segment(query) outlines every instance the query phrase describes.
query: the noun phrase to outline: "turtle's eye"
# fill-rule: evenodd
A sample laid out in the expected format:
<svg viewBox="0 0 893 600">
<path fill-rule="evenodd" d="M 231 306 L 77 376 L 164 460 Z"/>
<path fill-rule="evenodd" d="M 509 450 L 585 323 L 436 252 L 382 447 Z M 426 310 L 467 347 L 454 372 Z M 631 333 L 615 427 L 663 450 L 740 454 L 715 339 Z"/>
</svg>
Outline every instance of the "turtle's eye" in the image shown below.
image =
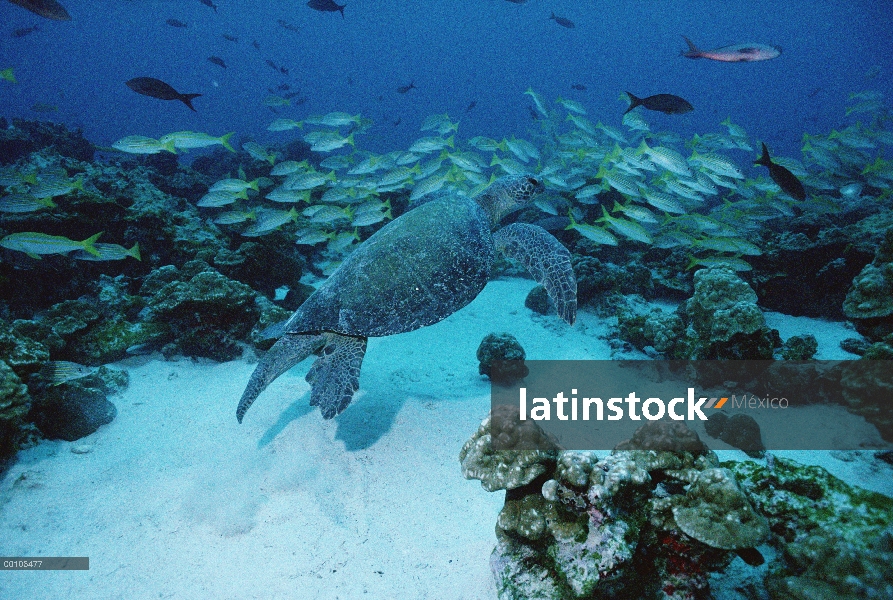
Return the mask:
<svg viewBox="0 0 893 600">
<path fill-rule="evenodd" d="M 540 182 L 536 179 L 532 177 L 528 177 L 526 178 L 528 183 L 535 188 L 537 188 L 540 186 Z"/>
</svg>

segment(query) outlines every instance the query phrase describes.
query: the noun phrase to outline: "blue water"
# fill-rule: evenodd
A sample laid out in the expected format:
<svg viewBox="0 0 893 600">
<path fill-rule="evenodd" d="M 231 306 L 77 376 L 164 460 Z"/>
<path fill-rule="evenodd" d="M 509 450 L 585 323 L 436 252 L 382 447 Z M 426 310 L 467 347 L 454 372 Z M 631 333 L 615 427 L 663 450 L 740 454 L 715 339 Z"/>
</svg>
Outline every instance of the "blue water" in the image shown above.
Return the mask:
<svg viewBox="0 0 893 600">
<path fill-rule="evenodd" d="M 228 131 L 269 144 L 294 140 L 300 132 L 270 133 L 265 128 L 276 116 L 262 102 L 279 83 L 299 89 L 306 104 L 279 109 L 280 116 L 298 119 L 339 109 L 373 118 L 377 126 L 360 142 L 363 148 L 380 152 L 406 148 L 417 136 L 424 117 L 444 111 L 461 120 L 461 137 L 522 135 L 532 123 L 524 90 L 531 86 L 550 101 L 559 96 L 582 101 L 593 120 L 619 126 L 625 103 L 617 98 L 624 89 L 640 96 L 667 92 L 686 97 L 696 110 L 684 116 L 647 115 L 654 130 L 673 130 L 684 136 L 720 130 L 719 121 L 729 116 L 757 140 L 766 140 L 775 153 L 798 157 L 803 133 L 825 133 L 846 123 L 843 107 L 849 93 L 869 89 L 893 93 L 893 10 L 886 2 L 722 2 L 653 0 L 584 2 L 532 0 L 520 5 L 505 0 L 347 1 L 346 14 L 316 12 L 302 2 L 274 0 L 252 3 L 218 0 L 218 13 L 196 0 L 63 0 L 73 21 L 50 22 L 9 3 L 0 4 L 0 68 L 14 67 L 19 84 L 0 83 L 0 114 L 7 117 L 46 118 L 83 128 L 88 140 L 106 145 L 128 134 L 155 136 L 184 129 L 220 134 Z M 728 64 L 680 57 L 685 34 L 704 49 L 742 42 L 759 42 L 782 46 L 782 57 L 762 63 Z M 178 102 L 165 102 L 134 94 L 123 82 L 138 75 L 161 78 L 182 92 L 204 94 L 195 101 L 196 114 Z M 548 18 L 552 12 L 574 21 L 576 28 L 567 30 Z M 59 112 L 39 114 L 30 109 L 36 103 L 56 105 Z M 10 32 L 36 24 L 40 30 L 17 40 Z M 289 68 L 288 77 L 272 70 L 264 59 Z M 185 30 L 167 25 L 165 19 L 177 19 L 190 25 Z M 227 70 L 207 61 L 212 54 L 224 59 Z M 301 29 L 296 33 L 277 25 L 279 18 Z M 402 95 L 396 89 L 412 82 L 418 87 Z M 223 39 L 222 33 L 239 37 L 236 43 Z M 572 89 L 573 83 L 587 86 L 585 91 Z"/>
</svg>

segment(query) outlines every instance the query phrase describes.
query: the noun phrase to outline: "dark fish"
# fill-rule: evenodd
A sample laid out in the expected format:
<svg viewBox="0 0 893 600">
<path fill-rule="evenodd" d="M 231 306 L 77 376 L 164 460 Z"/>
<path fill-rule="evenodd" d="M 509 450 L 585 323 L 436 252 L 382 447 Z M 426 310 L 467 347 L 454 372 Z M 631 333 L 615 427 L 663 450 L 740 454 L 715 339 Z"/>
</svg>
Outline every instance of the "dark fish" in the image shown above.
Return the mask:
<svg viewBox="0 0 893 600">
<path fill-rule="evenodd" d="M 289 69 L 283 66 L 280 66 L 279 69 L 280 73 L 287 75 L 289 74 Z"/>
<path fill-rule="evenodd" d="M 238 37 L 227 34 L 222 34 L 222 36 L 225 40 L 233 42 L 238 42 Z"/>
<path fill-rule="evenodd" d="M 277 86 L 277 90 L 282 91 L 286 91 L 290 89 L 290 85 L 286 83 L 282 83 Z"/>
<path fill-rule="evenodd" d="M 532 107 L 528 105 L 527 107 L 532 120 L 536 120 L 535 121 L 539 120 L 540 116 L 538 112 Z"/>
<path fill-rule="evenodd" d="M 167 19 L 166 22 L 169 26 L 180 28 L 184 28 L 188 27 L 188 24 L 184 22 L 180 21 L 176 19 Z"/>
<path fill-rule="evenodd" d="M 31 110 L 36 112 L 43 113 L 57 112 L 59 108 L 55 105 L 52 105 L 45 103 L 38 102 L 31 106 Z"/>
<path fill-rule="evenodd" d="M 215 56 L 211 56 L 206 59 L 210 62 L 223 68 L 227 68 L 226 64 L 225 63 L 222 58 Z"/>
<path fill-rule="evenodd" d="M 472 100 L 464 112 L 468 113 L 475 108 L 477 104 L 476 100 Z"/>
<path fill-rule="evenodd" d="M 557 16 L 553 13 L 551 13 L 550 19 L 554 20 L 560 25 L 566 28 L 575 28 L 575 24 L 570 20 L 561 16 Z"/>
<path fill-rule="evenodd" d="M 576 83 L 571 85 L 572 89 L 574 89 L 580 91 L 586 91 L 587 87 L 583 84 Z"/>
<path fill-rule="evenodd" d="M 295 98 L 296 97 L 300 95 L 300 91 L 293 91 L 295 92 L 290 92 L 284 95 L 283 97 L 287 99 Z"/>
<path fill-rule="evenodd" d="M 759 566 L 763 564 L 765 560 L 761 553 L 755 548 L 744 548 L 734 550 L 735 553 L 747 564 L 751 566 Z"/>
<path fill-rule="evenodd" d="M 260 46 L 256 39 L 252 41 L 252 46 L 256 49 L 260 50 Z"/>
<path fill-rule="evenodd" d="M 217 12 L 217 5 L 213 4 L 212 0 L 199 0 L 202 4 L 211 8 L 214 9 L 215 13 Z"/>
<path fill-rule="evenodd" d="M 404 94 L 408 92 L 412 89 L 417 89 L 415 85 L 414 87 L 414 82 L 412 82 L 408 85 L 401 86 L 397 88 L 397 92 L 401 94 Z"/>
<path fill-rule="evenodd" d="M 22 28 L 14 30 L 11 37 L 18 38 L 22 38 L 26 36 L 35 31 L 40 31 L 36 25 L 31 27 L 26 28 Z"/>
<path fill-rule="evenodd" d="M 508 0 L 509 2 L 517 4 L 523 4 L 527 2 L 529 0 Z"/>
<path fill-rule="evenodd" d="M 643 106 L 649 110 L 658 111 L 667 114 L 683 114 L 693 110 L 693 106 L 687 101 L 681 97 L 670 94 L 660 94 L 654 95 L 644 98 L 639 98 L 627 91 L 626 93 L 630 100 L 630 105 L 624 113 L 625 114 L 639 106 Z"/>
<path fill-rule="evenodd" d="M 402 121 L 402 117 L 399 117 L 391 124 L 395 127 L 399 126 Z"/>
<path fill-rule="evenodd" d="M 127 87 L 140 94 L 151 97 L 164 100 L 179 100 L 192 110 L 196 110 L 192 105 L 191 100 L 202 95 L 200 94 L 182 94 L 178 92 L 170 85 L 158 79 L 147 77 L 137 77 L 126 82 Z"/>
<path fill-rule="evenodd" d="M 806 199 L 806 193 L 802 184 L 793 173 L 786 168 L 771 161 L 768 150 L 764 142 L 762 145 L 762 156 L 753 164 L 768 167 L 770 176 L 777 185 L 786 193 L 791 197 L 797 200 L 802 201 Z"/>
<path fill-rule="evenodd" d="M 55 0 L 11 0 L 9 1 L 47 19 L 64 21 L 71 20 L 71 17 L 64 7 Z"/>
<path fill-rule="evenodd" d="M 295 32 L 299 32 L 300 31 L 299 27 L 288 22 L 282 19 L 277 20 L 277 22 L 280 26 L 287 30 Z"/>
<path fill-rule="evenodd" d="M 315 10 L 323 12 L 334 12 L 338 11 L 342 14 L 342 18 L 344 18 L 344 9 L 347 5 L 338 5 L 332 0 L 309 0 L 306 5 Z"/>
<path fill-rule="evenodd" d="M 759 43 L 749 43 L 732 45 L 705 51 L 698 49 L 691 40 L 683 36 L 690 50 L 682 52 L 682 56 L 694 59 L 705 58 L 722 62 L 752 62 L 772 59 L 778 57 L 781 53 L 781 48 Z"/>
<path fill-rule="evenodd" d="M 277 66 L 272 60 L 266 58 L 265 63 L 273 69 L 278 71 L 278 67 Z"/>
</svg>

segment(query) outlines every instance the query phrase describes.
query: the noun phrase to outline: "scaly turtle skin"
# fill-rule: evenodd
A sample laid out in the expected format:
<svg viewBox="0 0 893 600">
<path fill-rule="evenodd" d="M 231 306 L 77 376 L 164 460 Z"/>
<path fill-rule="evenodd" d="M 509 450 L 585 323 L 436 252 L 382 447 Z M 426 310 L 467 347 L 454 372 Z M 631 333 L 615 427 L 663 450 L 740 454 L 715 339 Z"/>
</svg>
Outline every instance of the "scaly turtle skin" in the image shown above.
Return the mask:
<svg viewBox="0 0 893 600">
<path fill-rule="evenodd" d="M 258 395 L 276 378 L 311 354 L 319 355 L 305 378 L 311 385 L 311 405 L 319 406 L 324 418 L 333 418 L 347 407 L 359 385 L 359 376 L 367 338 L 403 333 L 439 322 L 471 302 L 487 284 L 496 250 L 521 262 L 548 291 L 561 317 L 572 325 L 576 314 L 576 281 L 570 262 L 570 253 L 550 234 L 536 225 L 514 223 L 491 233 L 504 216 L 528 204 L 543 185 L 531 176 L 512 176 L 499 179 L 477 198 L 446 198 L 425 203 L 384 226 L 345 259 L 336 272 L 306 300 L 284 325 L 282 336 L 263 358 L 251 377 L 236 411 L 239 423 Z"/>
</svg>

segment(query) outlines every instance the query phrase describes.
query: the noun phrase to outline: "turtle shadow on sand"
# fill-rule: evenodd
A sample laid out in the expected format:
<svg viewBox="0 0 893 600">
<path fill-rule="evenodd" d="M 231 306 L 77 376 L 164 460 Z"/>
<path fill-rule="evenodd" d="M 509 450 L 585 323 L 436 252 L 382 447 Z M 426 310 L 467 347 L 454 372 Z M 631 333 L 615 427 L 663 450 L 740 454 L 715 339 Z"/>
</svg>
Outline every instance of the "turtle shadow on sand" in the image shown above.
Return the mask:
<svg viewBox="0 0 893 600">
<path fill-rule="evenodd" d="M 324 419 L 331 419 L 348 407 L 359 386 L 359 377 L 368 337 L 382 337 L 412 331 L 441 321 L 473 301 L 488 282 L 497 250 L 521 263 L 548 292 L 561 318 L 572 325 L 577 315 L 577 286 L 568 250 L 541 226 L 515 222 L 500 228 L 499 223 L 507 215 L 529 204 L 544 185 L 530 175 L 502 177 L 475 198 L 460 197 L 436 199 L 418 206 L 381 228 L 343 261 L 341 265 L 277 331 L 279 339 L 263 357 L 253 372 L 235 413 L 240 424 L 248 408 L 270 383 L 313 353 L 317 357 L 304 378 L 311 384 L 310 406 L 319 406 Z M 366 444 L 366 436 L 354 443 Z"/>
<path fill-rule="evenodd" d="M 351 452 L 365 450 L 371 447 L 387 434 L 394 425 L 398 414 L 409 398 L 405 395 L 368 392 L 362 395 L 363 401 L 351 407 L 339 416 L 335 439 L 344 442 L 345 450 Z"/>
<path fill-rule="evenodd" d="M 287 428 L 289 424 L 302 418 L 313 410 L 305 401 L 305 395 L 301 395 L 293 400 L 293 401 L 279 416 L 275 423 L 271 424 L 262 437 L 258 440 L 257 444 L 258 450 L 270 445 L 275 439 L 279 435 Z"/>
<path fill-rule="evenodd" d="M 349 452 L 369 449 L 390 431 L 400 410 L 405 403 L 405 399 L 393 395 L 369 393 L 363 395 L 364 402 L 342 413 L 338 421 L 335 439 L 342 441 Z M 271 424 L 257 443 L 257 448 L 262 449 L 270 445 L 291 423 L 299 420 L 314 410 L 306 401 L 306 393 L 295 399 L 279 416 L 275 423 Z"/>
</svg>

